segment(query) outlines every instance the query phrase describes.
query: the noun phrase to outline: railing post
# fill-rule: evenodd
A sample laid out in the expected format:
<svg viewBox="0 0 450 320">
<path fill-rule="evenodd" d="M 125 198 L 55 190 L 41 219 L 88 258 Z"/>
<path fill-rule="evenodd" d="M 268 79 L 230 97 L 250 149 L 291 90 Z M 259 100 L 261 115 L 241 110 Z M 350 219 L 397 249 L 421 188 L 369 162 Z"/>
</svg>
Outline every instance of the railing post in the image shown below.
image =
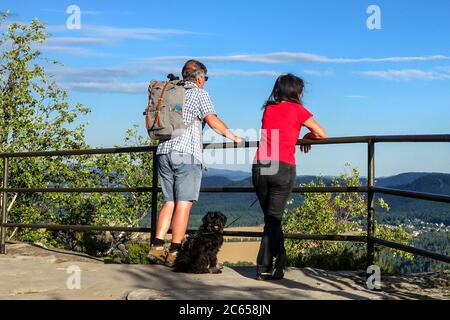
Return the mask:
<svg viewBox="0 0 450 320">
<path fill-rule="evenodd" d="M 374 217 L 375 211 L 375 207 L 374 192 L 372 188 L 374 187 L 375 167 L 374 159 L 375 147 L 373 140 L 368 140 L 368 172 L 367 185 L 368 189 L 367 208 L 367 267 L 373 265 L 374 259 L 374 243 L 372 239 L 374 235 L 375 229 L 375 221 Z"/>
<path fill-rule="evenodd" d="M 157 209 L 158 201 L 158 166 L 156 153 L 156 149 L 152 151 L 152 193 L 151 216 L 151 241 L 150 239 L 151 244 L 153 244 L 156 237 L 157 214 L 158 208 Z"/>
<path fill-rule="evenodd" d="M 3 183 L 1 193 L 1 222 L 2 224 L 7 223 L 7 196 L 6 189 L 8 185 L 8 158 L 4 157 L 6 158 L 3 158 Z M 2 226 L 0 228 L 0 254 L 5 254 L 6 252 L 6 227 Z"/>
</svg>

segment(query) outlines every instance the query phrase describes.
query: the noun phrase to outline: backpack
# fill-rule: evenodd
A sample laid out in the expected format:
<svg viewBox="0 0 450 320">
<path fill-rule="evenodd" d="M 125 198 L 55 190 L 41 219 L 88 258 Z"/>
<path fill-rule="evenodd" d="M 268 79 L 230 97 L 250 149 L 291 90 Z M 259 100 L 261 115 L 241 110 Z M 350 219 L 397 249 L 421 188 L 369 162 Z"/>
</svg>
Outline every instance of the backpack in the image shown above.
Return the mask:
<svg viewBox="0 0 450 320">
<path fill-rule="evenodd" d="M 146 121 L 146 128 L 151 139 L 158 140 L 167 140 L 174 138 L 183 134 L 189 125 L 185 125 L 183 119 L 183 110 L 185 102 L 185 95 L 186 91 L 185 82 L 176 77 L 172 74 L 168 74 L 168 81 L 151 80 L 148 89 L 148 104 L 144 113 Z"/>
</svg>

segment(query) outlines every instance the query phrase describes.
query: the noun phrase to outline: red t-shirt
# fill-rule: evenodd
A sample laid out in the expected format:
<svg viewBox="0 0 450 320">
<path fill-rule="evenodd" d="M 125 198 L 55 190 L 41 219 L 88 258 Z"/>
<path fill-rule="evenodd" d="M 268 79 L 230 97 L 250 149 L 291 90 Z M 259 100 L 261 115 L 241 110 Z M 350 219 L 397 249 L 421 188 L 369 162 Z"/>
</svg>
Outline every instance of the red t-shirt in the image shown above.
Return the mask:
<svg viewBox="0 0 450 320">
<path fill-rule="evenodd" d="M 267 106 L 263 114 L 262 122 L 260 143 L 255 156 L 255 160 L 269 160 L 289 163 L 295 165 L 295 147 L 300 134 L 300 130 L 305 121 L 313 116 L 307 109 L 299 104 L 288 102 L 279 103 Z"/>
</svg>

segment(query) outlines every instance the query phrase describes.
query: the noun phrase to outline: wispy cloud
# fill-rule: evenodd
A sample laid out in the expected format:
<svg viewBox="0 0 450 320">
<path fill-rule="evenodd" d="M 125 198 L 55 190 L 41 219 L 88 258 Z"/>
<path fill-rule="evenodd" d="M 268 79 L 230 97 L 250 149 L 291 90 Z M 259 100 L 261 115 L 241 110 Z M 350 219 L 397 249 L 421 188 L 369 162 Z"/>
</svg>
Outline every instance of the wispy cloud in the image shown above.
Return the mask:
<svg viewBox="0 0 450 320">
<path fill-rule="evenodd" d="M 82 46 L 99 46 L 111 44 L 129 40 L 140 41 L 155 41 L 165 37 L 184 35 L 192 35 L 197 33 L 180 29 L 148 28 L 125 28 L 100 25 L 82 24 L 80 30 L 72 31 L 72 36 L 64 36 L 68 30 L 65 25 L 51 25 L 47 27 L 47 30 L 52 36 L 44 42 L 43 49 L 47 51 L 78 55 L 95 55 L 94 49 L 83 49 Z"/>
<path fill-rule="evenodd" d="M 181 29 L 159 28 L 142 28 L 138 27 L 134 28 L 128 28 L 116 27 L 101 25 L 81 24 L 81 29 L 75 31 L 83 36 L 88 37 L 100 38 L 107 39 L 111 42 L 126 40 L 155 40 L 159 39 L 163 36 L 192 35 L 198 33 Z M 67 31 L 66 25 L 51 25 L 46 29 L 52 33 L 59 33 Z"/>
<path fill-rule="evenodd" d="M 67 54 L 79 56 L 104 56 L 104 54 L 94 50 L 81 47 L 77 46 L 66 46 L 62 45 L 58 46 L 54 45 L 48 45 L 44 44 L 39 47 L 42 51 L 49 52 L 54 52 Z"/>
<path fill-rule="evenodd" d="M 124 93 L 133 94 L 137 93 L 141 94 L 145 94 L 148 87 L 148 82 L 130 83 L 118 83 L 90 82 L 82 82 L 80 83 L 72 83 L 64 84 L 63 86 L 71 90 L 77 91 L 103 93 Z"/>
<path fill-rule="evenodd" d="M 103 15 L 129 15 L 134 13 L 127 11 L 114 12 L 108 11 L 103 11 L 89 10 L 85 10 L 84 7 L 81 7 L 81 14 L 84 15 L 96 16 Z M 51 9 L 44 9 L 46 8 L 40 10 L 43 12 L 47 12 L 52 13 L 63 14 L 67 15 L 67 13 L 65 10 Z"/>
<path fill-rule="evenodd" d="M 45 41 L 46 44 L 55 46 L 68 45 L 100 45 L 105 44 L 109 42 L 107 39 L 99 37 L 51 37 Z"/>
<path fill-rule="evenodd" d="M 303 73 L 308 75 L 324 77 L 325 76 L 330 76 L 334 75 L 334 71 L 332 70 L 303 70 Z"/>
<path fill-rule="evenodd" d="M 446 60 L 450 60 L 450 56 L 441 55 L 421 56 L 390 57 L 376 58 L 371 58 L 367 57 L 361 58 L 333 58 L 310 53 L 296 52 L 274 52 L 276 53 L 254 54 L 230 55 L 204 56 L 193 57 L 191 56 L 167 56 L 144 58 L 140 61 L 152 63 L 171 62 L 178 62 L 193 58 L 203 61 L 210 62 L 230 62 L 276 64 L 299 62 L 324 63 L 351 63 L 374 62 L 406 62 L 425 61 Z"/>
<path fill-rule="evenodd" d="M 171 73 L 180 74 L 179 66 L 144 66 L 137 64 L 122 65 L 107 67 L 68 67 L 64 66 L 56 68 L 52 67 L 48 69 L 49 73 L 54 76 L 57 81 L 70 90 L 88 92 L 104 92 L 127 93 L 138 93 L 142 94 L 146 89 L 147 83 L 140 81 L 149 77 L 154 77 L 158 75 L 164 80 L 166 74 Z M 280 76 L 281 72 L 269 70 L 260 70 L 253 71 L 220 69 L 215 71 L 214 69 L 209 72 L 210 76 L 219 77 L 231 76 L 244 77 L 275 77 Z"/>
<path fill-rule="evenodd" d="M 365 76 L 375 78 L 379 78 L 387 80 L 411 80 L 415 79 L 426 80 L 450 80 L 450 73 L 433 71 L 428 71 L 417 69 L 401 69 L 399 70 L 387 70 L 371 71 L 367 71 L 359 72 L 359 74 Z"/>
</svg>

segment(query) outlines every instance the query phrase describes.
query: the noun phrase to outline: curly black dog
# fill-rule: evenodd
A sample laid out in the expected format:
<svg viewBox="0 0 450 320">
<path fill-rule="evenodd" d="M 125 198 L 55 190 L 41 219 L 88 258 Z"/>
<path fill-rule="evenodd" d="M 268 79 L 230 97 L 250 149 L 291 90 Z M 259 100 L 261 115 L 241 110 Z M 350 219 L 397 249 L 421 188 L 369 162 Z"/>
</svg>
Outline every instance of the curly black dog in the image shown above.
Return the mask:
<svg viewBox="0 0 450 320">
<path fill-rule="evenodd" d="M 227 220 L 226 216 L 221 212 L 209 212 L 202 218 L 202 224 L 194 235 L 188 236 L 187 240 L 183 243 L 182 247 L 178 253 L 177 257 L 174 264 L 174 272 L 200 273 L 221 273 L 221 270 L 217 268 L 217 255 L 223 243 L 223 230 Z"/>
</svg>

